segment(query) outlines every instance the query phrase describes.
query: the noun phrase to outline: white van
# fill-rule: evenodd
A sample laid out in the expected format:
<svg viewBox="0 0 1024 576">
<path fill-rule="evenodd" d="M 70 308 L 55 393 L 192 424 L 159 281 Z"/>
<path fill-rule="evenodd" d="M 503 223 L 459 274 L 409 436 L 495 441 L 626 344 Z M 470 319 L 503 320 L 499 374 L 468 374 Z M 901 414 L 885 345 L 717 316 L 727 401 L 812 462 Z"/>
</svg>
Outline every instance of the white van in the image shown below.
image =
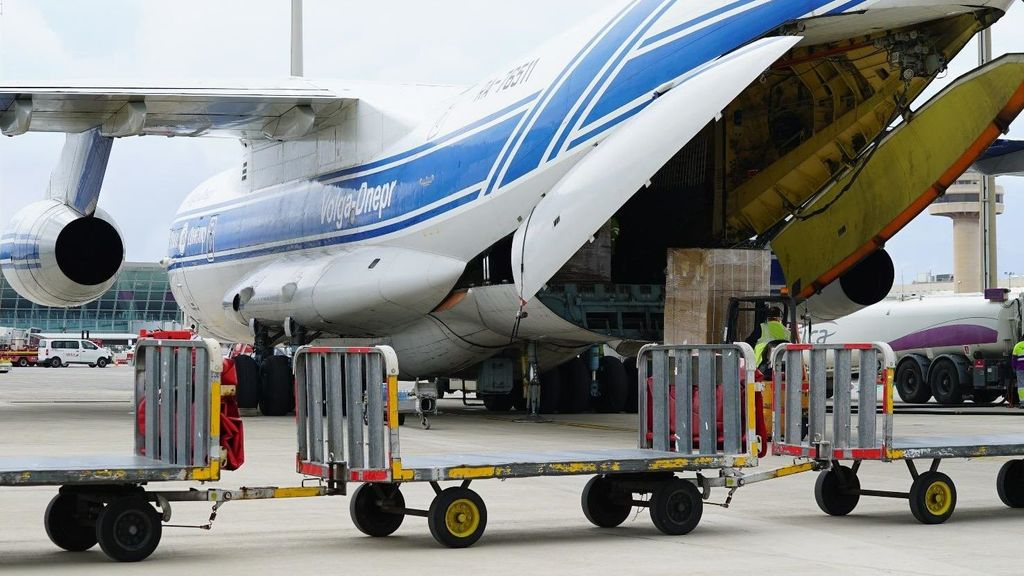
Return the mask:
<svg viewBox="0 0 1024 576">
<path fill-rule="evenodd" d="M 82 364 L 87 364 L 91 367 L 97 367 L 104 368 L 109 364 L 113 363 L 113 354 L 110 349 L 98 346 L 89 340 L 81 339 L 53 339 L 40 341 L 38 353 L 38 364 L 49 367 L 59 367 L 75 363 Z"/>
</svg>

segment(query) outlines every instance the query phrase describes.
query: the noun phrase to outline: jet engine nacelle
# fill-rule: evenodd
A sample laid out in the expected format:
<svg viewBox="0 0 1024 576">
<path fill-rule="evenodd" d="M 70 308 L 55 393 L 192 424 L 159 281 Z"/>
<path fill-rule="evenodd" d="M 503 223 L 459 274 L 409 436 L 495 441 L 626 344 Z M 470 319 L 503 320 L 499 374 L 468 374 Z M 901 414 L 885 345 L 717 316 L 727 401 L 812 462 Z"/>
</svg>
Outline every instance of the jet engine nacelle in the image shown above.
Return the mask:
<svg viewBox="0 0 1024 576">
<path fill-rule="evenodd" d="M 414 321 L 433 310 L 451 291 L 467 266 L 465 262 L 440 255 L 388 246 L 355 247 L 337 254 L 303 255 L 282 258 L 252 273 L 225 294 L 222 305 L 227 317 L 244 325 L 254 320 L 269 325 L 282 325 L 289 318 L 303 326 L 349 335 L 372 336 L 386 334 L 390 327 Z"/>
<path fill-rule="evenodd" d="M 891 256 L 884 250 L 879 250 L 864 260 L 839 279 L 835 281 L 819 293 L 805 302 L 801 307 L 801 316 L 808 316 L 814 322 L 824 322 L 836 320 L 878 303 L 885 299 L 894 286 L 895 270 Z"/>
<path fill-rule="evenodd" d="M 0 266 L 7 281 L 20 295 L 40 305 L 56 307 L 75 307 L 96 300 L 112 286 L 124 260 L 124 247 L 120 231 L 111 217 L 98 208 L 92 216 L 85 216 L 62 202 L 55 200 L 45 200 L 30 205 L 18 212 L 11 221 L 8 229 L 0 239 Z"/>
</svg>

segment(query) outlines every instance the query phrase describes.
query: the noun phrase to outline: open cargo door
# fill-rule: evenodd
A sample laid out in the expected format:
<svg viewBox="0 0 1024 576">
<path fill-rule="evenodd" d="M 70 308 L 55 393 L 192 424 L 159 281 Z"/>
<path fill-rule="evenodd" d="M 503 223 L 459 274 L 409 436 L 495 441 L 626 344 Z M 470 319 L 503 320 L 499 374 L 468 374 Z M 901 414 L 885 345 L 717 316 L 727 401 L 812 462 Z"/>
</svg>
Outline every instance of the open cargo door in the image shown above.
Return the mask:
<svg viewBox="0 0 1024 576">
<path fill-rule="evenodd" d="M 605 140 L 588 153 L 538 204 L 524 225 L 515 233 L 512 257 L 514 280 L 523 301 L 529 301 L 595 233 L 682 148 L 770 66 L 800 41 L 800 37 L 781 37 L 760 40 L 711 62 L 659 97 L 654 94 L 646 108 L 618 128 Z"/>
<path fill-rule="evenodd" d="M 878 148 L 859 171 L 855 169 L 839 180 L 793 218 L 789 225 L 772 241 L 792 293 L 807 298 L 820 291 L 876 251 L 938 198 L 1005 132 L 1024 107 L 1024 54 L 1009 54 L 959 78 L 883 139 Z"/>
</svg>

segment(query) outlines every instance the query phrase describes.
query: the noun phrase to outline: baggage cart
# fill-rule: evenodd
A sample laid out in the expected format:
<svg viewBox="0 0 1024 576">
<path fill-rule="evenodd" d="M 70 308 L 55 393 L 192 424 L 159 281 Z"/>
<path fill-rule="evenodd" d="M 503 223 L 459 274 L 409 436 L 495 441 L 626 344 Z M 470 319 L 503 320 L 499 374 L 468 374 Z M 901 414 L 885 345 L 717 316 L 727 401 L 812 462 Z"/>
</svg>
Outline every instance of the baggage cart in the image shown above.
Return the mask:
<svg viewBox="0 0 1024 576">
<path fill-rule="evenodd" d="M 346 483 L 362 483 L 350 497 L 350 513 L 357 528 L 368 536 L 383 537 L 396 532 L 407 516 L 426 517 L 431 534 L 440 544 L 458 549 L 473 545 L 484 534 L 488 511 L 481 496 L 469 486 L 481 480 L 578 475 L 593 475 L 582 496 L 583 513 L 596 526 L 608 528 L 622 524 L 637 506 L 649 508 L 654 525 L 665 534 L 682 535 L 694 530 L 701 518 L 704 503 L 713 487 L 738 488 L 739 469 L 756 466 L 759 443 L 752 421 L 741 415 L 754 413 L 753 352 L 746 344 L 723 346 L 648 346 L 640 353 L 638 385 L 641 389 L 640 430 L 651 428 L 650 434 L 641 433 L 637 448 L 609 449 L 570 448 L 551 452 L 528 451 L 429 455 L 403 455 L 400 449 L 398 420 L 397 361 L 391 348 L 366 349 L 367 357 L 351 355 L 351 349 L 308 347 L 298 350 L 295 359 L 298 435 L 298 472 L 323 481 L 331 490 L 344 492 Z M 414 482 L 430 483 L 436 494 L 428 508 L 407 507 L 401 486 Z M 688 402 L 676 402 L 671 415 L 670 391 L 673 387 L 696 389 L 701 426 L 690 427 L 691 407 Z M 678 433 L 671 432 L 671 419 L 685 423 Z M 387 387 L 363 385 L 386 378 Z M 716 389 L 722 388 L 722 402 L 717 402 Z M 680 473 L 694 473 L 692 478 L 678 478 Z M 718 472 L 714 477 L 704 476 L 707 471 Z M 457 483 L 444 489 L 442 483 Z M 717 421 L 720 406 L 723 420 Z"/>
<path fill-rule="evenodd" d="M 829 515 L 842 516 L 852 513 L 862 496 L 904 499 L 909 501 L 912 515 L 923 524 L 937 524 L 947 521 L 956 509 L 957 495 L 953 480 L 938 470 L 943 460 L 953 458 L 1018 457 L 1003 466 L 996 480 L 998 493 L 1003 503 L 1012 508 L 1024 508 L 1024 459 L 1024 435 L 912 436 L 897 434 L 894 429 L 894 397 L 893 376 L 896 355 L 886 343 L 868 344 L 813 345 L 791 344 L 778 348 L 772 358 L 776 404 L 773 443 L 774 454 L 810 459 L 823 468 L 816 482 L 815 498 L 820 508 Z M 913 478 L 908 492 L 863 489 L 858 474 L 863 462 L 904 462 Z M 853 354 L 859 354 L 860 385 L 856 403 L 852 402 L 851 394 L 838 383 L 852 381 Z M 829 355 L 834 355 L 834 378 L 837 383 L 829 411 L 826 364 Z M 808 409 L 801 408 L 802 372 L 808 371 Z M 916 463 L 921 460 L 930 462 L 926 471 L 920 471 Z M 882 397 L 878 401 L 876 384 L 881 387 Z"/>
</svg>

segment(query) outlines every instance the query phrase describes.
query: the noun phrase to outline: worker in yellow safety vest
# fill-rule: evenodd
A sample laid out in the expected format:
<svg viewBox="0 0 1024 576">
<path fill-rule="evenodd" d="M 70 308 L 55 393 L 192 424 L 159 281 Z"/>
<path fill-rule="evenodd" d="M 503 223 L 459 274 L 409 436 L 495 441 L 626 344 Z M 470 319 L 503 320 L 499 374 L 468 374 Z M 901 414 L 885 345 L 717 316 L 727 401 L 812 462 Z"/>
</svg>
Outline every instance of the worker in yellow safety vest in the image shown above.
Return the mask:
<svg viewBox="0 0 1024 576">
<path fill-rule="evenodd" d="M 1017 391 L 1019 402 L 1018 407 L 1024 409 L 1024 338 L 1022 341 L 1018 342 L 1013 349 L 1012 354 L 1012 365 L 1016 372 L 1018 386 Z"/>
<path fill-rule="evenodd" d="M 791 332 L 782 322 L 782 314 L 780 309 L 774 307 L 769 310 L 767 321 L 761 325 L 761 331 L 760 336 L 754 348 L 755 356 L 759 366 L 763 365 L 769 359 L 764 356 L 766 349 L 770 343 L 782 341 L 785 342 L 791 342 Z"/>
</svg>

